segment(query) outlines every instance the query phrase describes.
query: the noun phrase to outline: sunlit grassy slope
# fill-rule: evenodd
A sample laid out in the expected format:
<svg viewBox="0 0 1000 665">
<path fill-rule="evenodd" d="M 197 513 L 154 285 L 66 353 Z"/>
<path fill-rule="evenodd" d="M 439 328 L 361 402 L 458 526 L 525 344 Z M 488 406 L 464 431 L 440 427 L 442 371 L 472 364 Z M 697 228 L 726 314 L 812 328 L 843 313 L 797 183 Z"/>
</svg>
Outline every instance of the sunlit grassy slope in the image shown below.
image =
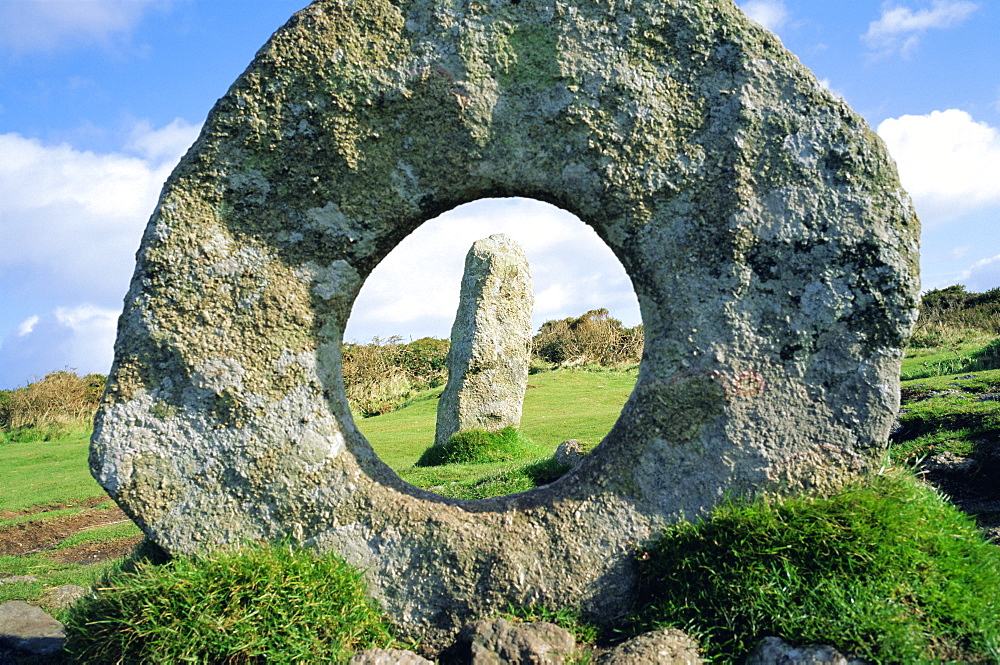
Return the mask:
<svg viewBox="0 0 1000 665">
<path fill-rule="evenodd" d="M 536 461 L 550 457 L 561 442 L 567 439 L 578 439 L 586 446 L 594 446 L 606 435 L 617 418 L 634 385 L 637 375 L 637 367 L 630 370 L 581 370 L 567 369 L 530 375 L 520 429 L 533 444 Z M 420 486 L 436 486 L 490 474 L 511 467 L 504 463 L 471 465 L 453 464 L 442 467 L 417 468 L 413 465 L 433 442 L 438 397 L 443 389 L 437 388 L 419 394 L 405 407 L 397 411 L 372 418 L 355 420 L 359 429 L 372 444 L 381 459 L 398 472 L 407 481 Z"/>
<path fill-rule="evenodd" d="M 0 511 L 14 511 L 36 506 L 47 506 L 76 503 L 89 498 L 104 495 L 104 491 L 91 476 L 87 461 L 90 427 L 74 426 L 46 441 L 43 436 L 29 436 L 36 433 L 30 430 L 14 433 L 0 433 Z"/>
</svg>

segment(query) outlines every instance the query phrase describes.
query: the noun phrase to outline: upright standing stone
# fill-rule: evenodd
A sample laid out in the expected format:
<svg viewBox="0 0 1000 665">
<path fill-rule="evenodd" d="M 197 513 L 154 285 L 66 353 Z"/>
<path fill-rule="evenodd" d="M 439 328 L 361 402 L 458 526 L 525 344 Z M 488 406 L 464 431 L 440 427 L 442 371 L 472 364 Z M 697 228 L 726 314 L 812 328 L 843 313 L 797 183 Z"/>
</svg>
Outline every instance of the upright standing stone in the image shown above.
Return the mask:
<svg viewBox="0 0 1000 665">
<path fill-rule="evenodd" d="M 532 330 L 533 285 L 527 260 L 519 244 L 502 233 L 475 242 L 467 255 L 458 310 L 451 332 L 451 345 L 448 357 L 449 379 L 438 405 L 435 445 L 445 444 L 454 433 L 474 428 L 492 431 L 519 425 L 527 382 Z"/>
</svg>

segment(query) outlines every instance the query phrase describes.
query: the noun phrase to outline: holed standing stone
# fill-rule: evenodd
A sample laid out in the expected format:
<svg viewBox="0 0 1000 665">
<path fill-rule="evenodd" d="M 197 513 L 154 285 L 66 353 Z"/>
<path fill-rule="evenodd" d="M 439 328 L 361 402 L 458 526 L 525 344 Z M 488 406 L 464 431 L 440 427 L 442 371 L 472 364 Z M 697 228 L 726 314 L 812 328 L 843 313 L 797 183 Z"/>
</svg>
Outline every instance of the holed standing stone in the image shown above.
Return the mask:
<svg viewBox="0 0 1000 665">
<path fill-rule="evenodd" d="M 438 403 L 435 445 L 443 445 L 455 433 L 472 429 L 494 431 L 520 423 L 530 361 L 532 333 L 533 285 L 528 262 L 519 244 L 502 233 L 474 242 L 466 258 L 459 305 L 451 333 L 448 360 L 449 379 Z"/>
<path fill-rule="evenodd" d="M 364 571 L 371 591 L 406 636 L 441 645 L 464 623 L 510 605 L 578 606 L 589 619 L 610 624 L 636 596 L 635 548 L 671 523 L 702 515 L 726 495 L 834 489 L 880 462 L 899 405 L 899 363 L 917 314 L 919 223 L 884 145 L 867 124 L 729 0 L 316 0 L 276 33 L 211 112 L 196 142 L 169 178 L 145 232 L 119 326 L 113 365 L 91 442 L 91 472 L 152 540 L 174 555 L 291 537 L 321 553 L 335 552 Z M 575 468 L 552 485 L 510 496 L 463 503 L 407 485 L 381 461 L 355 426 L 344 394 L 340 356 L 344 328 L 360 286 L 380 260 L 422 223 L 466 202 L 497 196 L 527 196 L 562 207 L 590 225 L 615 253 L 633 282 L 645 330 L 644 355 L 635 388 L 608 436 Z"/>
</svg>

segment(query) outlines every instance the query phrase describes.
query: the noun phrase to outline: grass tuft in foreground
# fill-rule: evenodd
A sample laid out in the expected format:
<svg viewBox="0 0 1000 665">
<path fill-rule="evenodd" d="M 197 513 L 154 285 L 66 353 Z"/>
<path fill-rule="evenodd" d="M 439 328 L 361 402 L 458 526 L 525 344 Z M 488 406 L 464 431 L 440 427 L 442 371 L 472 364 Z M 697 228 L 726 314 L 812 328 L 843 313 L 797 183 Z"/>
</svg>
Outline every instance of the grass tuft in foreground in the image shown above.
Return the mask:
<svg viewBox="0 0 1000 665">
<path fill-rule="evenodd" d="M 67 650 L 79 661 L 91 663 L 158 662 L 296 663 L 301 662 L 346 662 L 355 651 L 386 646 L 394 642 L 388 623 L 366 596 L 361 575 L 335 556 L 318 557 L 309 551 L 282 545 L 250 547 L 239 552 L 222 552 L 199 558 L 177 558 L 159 566 L 139 563 L 132 571 L 113 574 L 97 592 L 74 605 L 67 619 Z"/>
<path fill-rule="evenodd" d="M 982 540 L 971 520 L 909 475 L 897 472 L 875 477 L 828 498 L 792 498 L 777 502 L 728 503 L 714 510 L 708 520 L 672 526 L 642 558 L 640 569 L 644 608 L 637 617 L 637 630 L 674 625 L 698 637 L 711 658 L 718 660 L 740 659 L 764 636 L 776 635 L 794 644 L 827 644 L 876 662 L 998 662 L 1000 654 L 1000 558 L 1000 549 Z"/>
<path fill-rule="evenodd" d="M 423 467 L 451 464 L 476 464 L 513 461 L 529 459 L 534 455 L 531 444 L 520 431 L 509 426 L 494 432 L 477 429 L 472 429 L 456 433 L 444 445 L 436 445 L 425 450 L 415 465 Z"/>
</svg>

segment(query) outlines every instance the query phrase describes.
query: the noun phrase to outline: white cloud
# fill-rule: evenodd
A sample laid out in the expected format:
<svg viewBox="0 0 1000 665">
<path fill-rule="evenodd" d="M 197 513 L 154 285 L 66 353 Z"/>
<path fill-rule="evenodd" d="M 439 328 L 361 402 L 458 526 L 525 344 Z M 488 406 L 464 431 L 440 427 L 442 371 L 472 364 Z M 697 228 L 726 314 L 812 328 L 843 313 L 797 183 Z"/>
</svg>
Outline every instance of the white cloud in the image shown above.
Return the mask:
<svg viewBox="0 0 1000 665">
<path fill-rule="evenodd" d="M 85 303 L 72 308 L 60 307 L 55 309 L 54 316 L 57 322 L 71 331 L 72 335 L 70 346 L 72 357 L 76 362 L 84 362 L 89 365 L 98 367 L 101 373 L 106 373 L 111 364 L 119 311 L 99 307 Z"/>
<path fill-rule="evenodd" d="M 956 26 L 971 16 L 979 8 L 978 4 L 964 0 L 934 0 L 930 9 L 914 10 L 906 6 L 888 2 L 883 4 L 881 17 L 876 21 L 870 22 L 868 30 L 862 38 L 866 45 L 874 51 L 885 54 L 899 51 L 903 56 L 909 56 L 916 48 L 923 33 L 931 29 L 944 29 Z"/>
<path fill-rule="evenodd" d="M 172 167 L 191 145 L 200 130 L 200 126 L 191 124 L 181 118 L 177 118 L 161 129 L 154 129 L 149 121 L 144 120 L 135 123 L 130 133 L 128 142 L 125 147 L 127 151 L 137 154 L 151 164 L 160 166 L 167 162 Z"/>
<path fill-rule="evenodd" d="M 957 282 L 966 286 L 970 292 L 983 292 L 1000 286 L 1000 255 L 978 261 L 960 275 Z"/>
<path fill-rule="evenodd" d="M 769 30 L 776 31 L 783 27 L 787 22 L 789 15 L 788 11 L 784 4 L 783 0 L 750 0 L 740 4 L 740 8 L 753 20 Z"/>
<path fill-rule="evenodd" d="M 640 323 L 638 307 L 631 283 L 617 259 L 595 232 L 566 211 L 528 198 L 486 199 L 462 206 L 422 225 L 386 257 L 367 280 L 353 308 L 345 338 L 349 341 L 366 341 L 375 336 L 401 335 L 405 338 L 448 337 L 457 307 L 465 256 L 474 241 L 495 233 L 505 233 L 520 243 L 528 259 L 534 283 L 535 301 L 533 324 L 536 328 L 547 320 L 578 316 L 590 309 L 604 307 L 629 326 Z"/>
<path fill-rule="evenodd" d="M 30 323 L 0 342 L 0 387 L 11 388 L 25 384 L 54 370 L 67 368 L 83 373 L 108 373 L 112 362 L 118 312 L 88 304 L 83 304 L 72 308 L 58 308 L 46 314 L 33 316 L 23 323 Z"/>
<path fill-rule="evenodd" d="M 130 148 L 147 159 L 119 153 L 101 154 L 79 151 L 66 144 L 52 146 L 14 134 L 0 134 L 0 248 L 0 292 L 16 294 L 34 310 L 49 310 L 51 314 L 26 316 L 29 312 L 20 313 L 21 323 L 13 326 L 19 314 L 10 300 L 6 304 L 10 328 L 0 334 L 0 367 L 3 375 L 17 382 L 63 366 L 95 368 L 87 371 L 107 371 L 114 335 L 114 319 L 133 270 L 135 252 L 162 185 L 182 153 L 193 140 L 199 128 L 177 121 L 157 130 L 141 123 L 133 133 Z M 29 372 L 19 377 L 11 372 Z"/>
<path fill-rule="evenodd" d="M 156 4 L 163 4 L 162 0 L 36 0 L 4 0 L 0 5 L 0 46 L 17 52 L 40 51 L 51 51 L 88 43 L 108 44 L 113 37 L 129 33 L 139 22 L 148 8 Z"/>
<path fill-rule="evenodd" d="M 897 163 L 902 183 L 914 199 L 917 209 L 926 224 L 949 220 L 972 211 L 1000 204 L 1000 132 L 986 123 L 975 121 L 967 112 L 951 109 L 918 116 L 908 115 L 883 121 L 877 129 Z"/>
<path fill-rule="evenodd" d="M 18 327 L 17 332 L 17 337 L 23 337 L 31 333 L 41 318 L 37 315 L 33 315 L 21 322 Z"/>
<path fill-rule="evenodd" d="M 0 219 L 0 246 L 18 249 L 0 253 L 0 275 L 7 282 L 12 271 L 25 268 L 48 277 L 54 290 L 71 285 L 104 300 L 109 287 L 122 294 L 133 266 L 133 257 L 147 219 L 155 204 L 160 188 L 184 149 L 191 143 L 198 129 L 176 121 L 162 130 L 139 129 L 132 140 L 156 160 L 152 162 L 121 154 L 99 154 L 79 151 L 68 145 L 49 146 L 16 134 L 0 134 Z"/>
</svg>

